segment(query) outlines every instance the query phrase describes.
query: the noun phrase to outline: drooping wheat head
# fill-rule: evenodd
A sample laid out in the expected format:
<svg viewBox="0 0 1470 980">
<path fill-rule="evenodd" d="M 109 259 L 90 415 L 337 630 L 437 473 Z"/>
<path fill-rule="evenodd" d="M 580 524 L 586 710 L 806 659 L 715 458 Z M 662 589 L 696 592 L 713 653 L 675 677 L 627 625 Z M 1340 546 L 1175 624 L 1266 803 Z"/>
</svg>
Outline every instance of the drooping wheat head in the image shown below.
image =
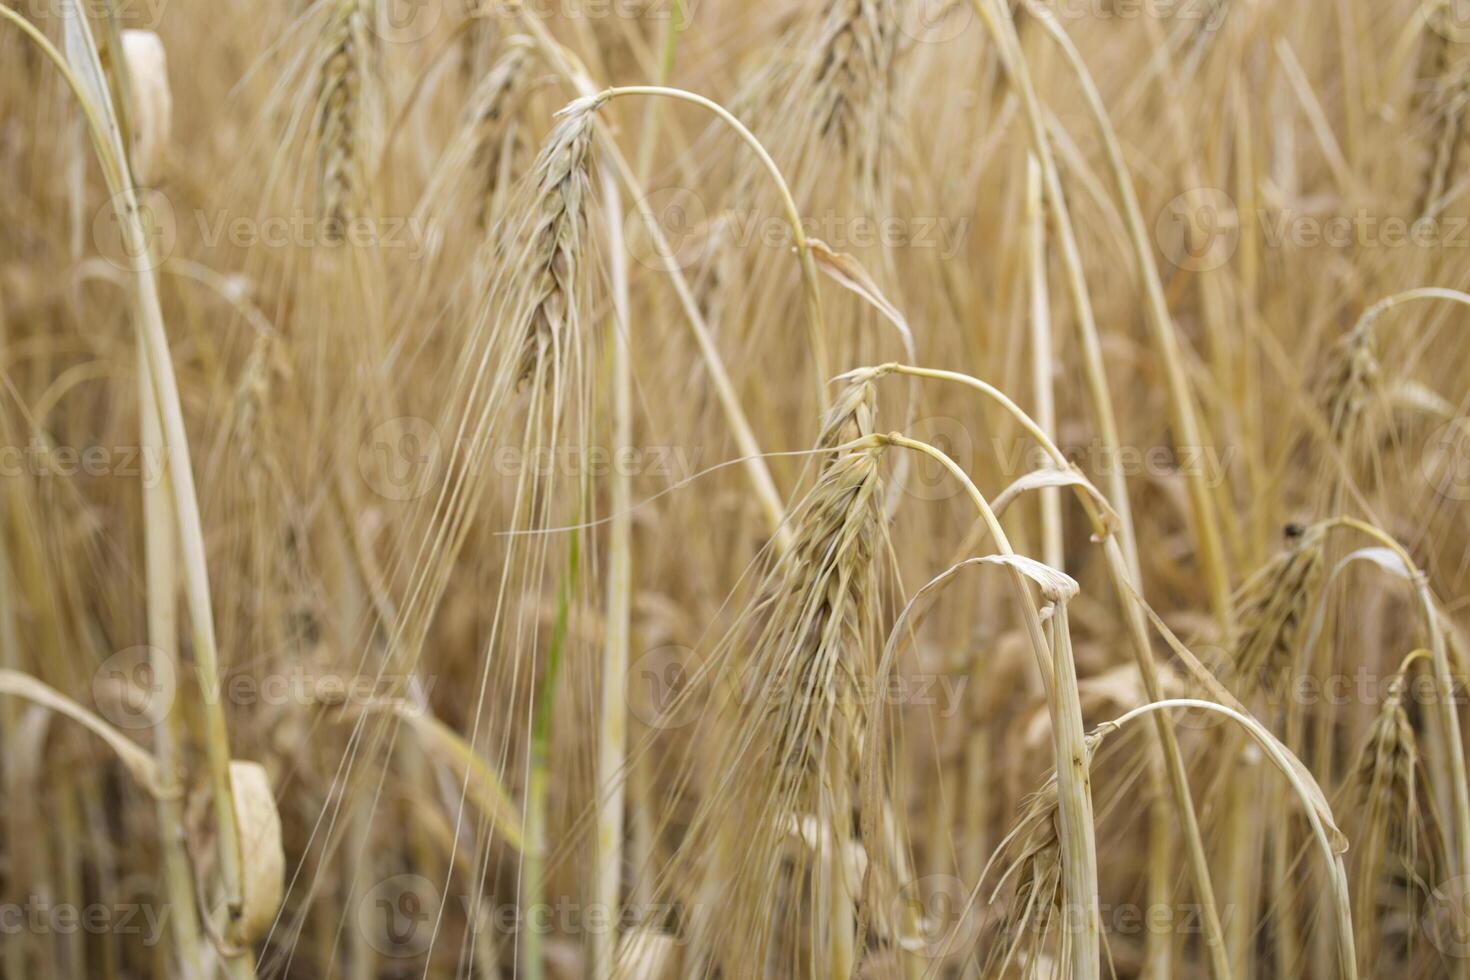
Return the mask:
<svg viewBox="0 0 1470 980">
<path fill-rule="evenodd" d="M 1237 598 L 1238 618 L 1233 643 L 1233 672 L 1238 693 L 1243 697 L 1260 690 L 1274 692 L 1277 684 L 1291 669 L 1308 611 L 1323 575 L 1323 547 L 1325 535 L 1321 528 L 1293 525 L 1287 528 L 1287 548 L 1272 558 L 1243 585 Z"/>
<path fill-rule="evenodd" d="M 1449 865 L 1433 793 L 1427 785 L 1428 773 L 1422 763 L 1416 735 L 1406 707 L 1409 672 L 1403 669 L 1390 680 L 1383 702 L 1361 744 L 1347 784 L 1360 820 L 1354 847 L 1353 879 L 1356 899 L 1355 920 L 1363 938 L 1359 947 L 1365 976 L 1379 972 L 1378 957 L 1387 934 L 1404 926 L 1402 919 L 1407 914 L 1410 923 L 1418 923 L 1428 909 L 1431 890 Z"/>
<path fill-rule="evenodd" d="M 822 425 L 821 448 L 826 448 L 815 484 L 792 515 L 793 546 L 770 566 L 741 616 L 716 653 L 726 672 L 730 701 L 709 723 L 727 727 L 708 791 L 677 861 L 722 898 L 718 908 L 701 908 L 691 928 L 724 951 L 705 964 L 703 975 L 758 977 L 767 962 L 809 963 L 820 974 L 851 969 L 859 955 L 854 946 L 858 877 L 853 873 L 858 775 L 865 750 L 860 739 L 874 671 L 884 590 L 878 557 L 885 540 L 879 446 L 859 441 L 872 432 L 873 390 L 866 382 L 844 390 Z"/>
</svg>

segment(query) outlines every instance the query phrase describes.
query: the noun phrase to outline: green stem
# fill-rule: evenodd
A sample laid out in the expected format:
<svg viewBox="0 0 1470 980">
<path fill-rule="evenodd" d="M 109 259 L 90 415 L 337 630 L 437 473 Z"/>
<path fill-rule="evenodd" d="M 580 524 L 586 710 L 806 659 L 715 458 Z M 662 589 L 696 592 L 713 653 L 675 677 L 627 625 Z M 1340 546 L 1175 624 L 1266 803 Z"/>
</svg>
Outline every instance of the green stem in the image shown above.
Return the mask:
<svg viewBox="0 0 1470 980">
<path fill-rule="evenodd" d="M 524 948 L 524 963 L 527 980 L 545 980 L 544 945 L 538 910 L 545 904 L 545 857 L 547 841 L 547 797 L 553 714 L 567 637 L 572 592 L 577 578 L 580 555 L 580 532 L 573 530 L 568 547 L 568 565 L 559 593 L 555 620 L 549 643 L 547 664 L 536 696 L 532 725 L 525 825 L 528 848 L 525 859 L 525 897 L 523 922 L 527 923 Z"/>
</svg>

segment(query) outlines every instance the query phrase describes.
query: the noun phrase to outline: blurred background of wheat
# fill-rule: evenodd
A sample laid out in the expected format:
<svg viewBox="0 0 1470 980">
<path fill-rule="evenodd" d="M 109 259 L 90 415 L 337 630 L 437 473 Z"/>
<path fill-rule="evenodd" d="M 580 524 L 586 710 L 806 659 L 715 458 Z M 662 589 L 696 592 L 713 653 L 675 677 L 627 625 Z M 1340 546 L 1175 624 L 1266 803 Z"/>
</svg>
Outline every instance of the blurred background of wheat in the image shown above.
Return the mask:
<svg viewBox="0 0 1470 980">
<path fill-rule="evenodd" d="M 557 0 L 530 4 L 465 0 L 3 0 L 0 75 L 0 977 L 33 977 L 1197 977 L 1466 976 L 1470 971 L 1470 812 L 1460 725 L 1470 563 L 1470 217 L 1463 140 L 1470 93 L 1470 10 L 1457 0 L 955 0 Z"/>
</svg>

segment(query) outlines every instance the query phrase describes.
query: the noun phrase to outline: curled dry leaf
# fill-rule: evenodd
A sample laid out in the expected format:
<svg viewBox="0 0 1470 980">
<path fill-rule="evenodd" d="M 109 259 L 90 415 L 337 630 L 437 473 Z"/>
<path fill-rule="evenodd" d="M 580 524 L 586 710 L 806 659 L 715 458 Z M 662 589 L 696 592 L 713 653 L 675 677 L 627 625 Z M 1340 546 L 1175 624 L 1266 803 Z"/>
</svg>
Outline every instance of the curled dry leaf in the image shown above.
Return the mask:
<svg viewBox="0 0 1470 980">
<path fill-rule="evenodd" d="M 235 760 L 230 763 L 234 808 L 241 849 L 242 885 L 242 906 L 235 939 L 243 943 L 253 943 L 266 935 L 274 921 L 283 897 L 285 862 L 280 819 L 269 777 L 264 767 L 254 762 Z"/>
<path fill-rule="evenodd" d="M 978 559 L 983 563 L 1002 565 L 1012 567 L 1033 581 L 1039 588 L 1044 598 L 1053 603 L 1065 603 L 1070 601 L 1080 592 L 1080 586 L 1074 579 L 1062 572 L 1037 560 L 1021 555 L 993 555 Z"/>
<path fill-rule="evenodd" d="M 38 680 L 21 672 L 10 670 L 0 670 L 0 695 L 16 696 L 65 716 L 83 725 L 107 743 L 138 782 L 156 798 L 178 796 L 178 791 L 150 754 L 95 714 Z"/>
<path fill-rule="evenodd" d="M 818 268 L 839 284 L 856 294 L 886 318 L 900 334 L 907 354 L 912 361 L 916 357 L 913 336 L 910 326 L 898 308 L 885 297 L 871 276 L 858 260 L 849 254 L 835 251 L 821 239 L 811 238 L 808 242 L 812 256 Z"/>
<path fill-rule="evenodd" d="M 144 30 L 127 30 L 122 32 L 122 43 L 131 85 L 132 131 L 132 160 L 134 176 L 138 182 L 145 185 L 155 183 L 161 175 L 163 157 L 169 142 L 172 122 L 172 99 L 168 76 L 167 53 L 157 33 Z"/>
<path fill-rule="evenodd" d="M 1120 519 L 1103 494 L 1076 468 L 1045 467 L 1023 474 L 992 500 L 992 508 L 998 517 L 1012 503 L 1025 492 L 1046 488 L 1078 487 L 1083 489 L 1097 506 L 1108 529 L 1115 530 L 1120 524 Z"/>
</svg>

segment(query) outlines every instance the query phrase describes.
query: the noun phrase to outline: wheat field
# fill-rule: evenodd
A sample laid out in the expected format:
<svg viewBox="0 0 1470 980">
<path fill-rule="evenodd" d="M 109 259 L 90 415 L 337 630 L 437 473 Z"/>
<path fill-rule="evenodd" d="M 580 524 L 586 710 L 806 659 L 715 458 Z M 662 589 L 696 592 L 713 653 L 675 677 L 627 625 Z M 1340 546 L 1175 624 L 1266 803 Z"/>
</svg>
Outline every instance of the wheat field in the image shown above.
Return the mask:
<svg viewBox="0 0 1470 980">
<path fill-rule="evenodd" d="M 0 977 L 556 980 L 1470 978 L 1470 794 L 1463 729 L 1470 589 L 1470 3 L 1444 0 L 0 0 Z"/>
</svg>

